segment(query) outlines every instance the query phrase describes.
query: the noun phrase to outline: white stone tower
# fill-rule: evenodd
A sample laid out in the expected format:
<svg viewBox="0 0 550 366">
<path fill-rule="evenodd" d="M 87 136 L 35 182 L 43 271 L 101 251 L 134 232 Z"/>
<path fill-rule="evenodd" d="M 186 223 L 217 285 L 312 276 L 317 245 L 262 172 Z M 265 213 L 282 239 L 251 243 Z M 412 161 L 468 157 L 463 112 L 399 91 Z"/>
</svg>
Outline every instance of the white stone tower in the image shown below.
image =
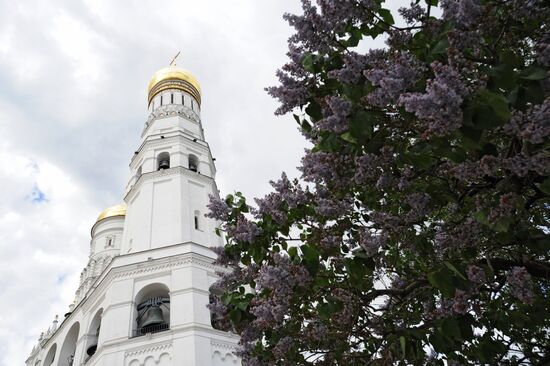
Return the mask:
<svg viewBox="0 0 550 366">
<path fill-rule="evenodd" d="M 201 95 L 199 83 L 190 72 L 175 66 L 170 66 L 155 73 L 148 87 L 148 117 L 142 134 L 140 146 L 131 158 L 130 167 L 131 173 L 125 192 L 125 205 L 114 206 L 101 213 L 91 230 L 89 262 L 82 273 L 75 300 L 60 323 L 57 318 L 48 330 L 42 334 L 26 362 L 27 366 L 103 365 L 108 366 L 162 366 L 181 365 L 198 366 L 241 365 L 233 353 L 239 338 L 234 334 L 213 328 L 209 310 L 210 286 L 216 281 L 216 271 L 223 270 L 211 264 L 216 256 L 209 248 L 223 243 L 215 233 L 216 222 L 204 216 L 209 194 L 218 195 L 215 180 L 215 168 L 209 147 L 205 140 L 200 118 Z"/>
</svg>

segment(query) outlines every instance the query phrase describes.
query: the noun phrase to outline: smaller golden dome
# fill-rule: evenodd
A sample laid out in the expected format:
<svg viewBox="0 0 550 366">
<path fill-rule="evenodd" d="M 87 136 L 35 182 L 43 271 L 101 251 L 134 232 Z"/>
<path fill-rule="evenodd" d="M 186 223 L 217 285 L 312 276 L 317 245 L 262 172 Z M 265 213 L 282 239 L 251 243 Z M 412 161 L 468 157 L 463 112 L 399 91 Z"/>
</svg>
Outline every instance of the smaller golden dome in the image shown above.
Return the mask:
<svg viewBox="0 0 550 366">
<path fill-rule="evenodd" d="M 200 104 L 201 95 L 200 86 L 195 76 L 189 71 L 177 66 L 172 65 L 159 70 L 153 74 L 148 86 L 148 103 L 150 104 L 153 98 L 159 93 L 168 89 L 178 89 L 186 92 L 192 95 L 197 101 Z"/>
<path fill-rule="evenodd" d="M 126 214 L 126 206 L 124 205 L 117 205 L 110 207 L 101 212 L 96 221 L 96 223 L 100 221 L 109 217 L 120 216 L 125 216 Z"/>
</svg>

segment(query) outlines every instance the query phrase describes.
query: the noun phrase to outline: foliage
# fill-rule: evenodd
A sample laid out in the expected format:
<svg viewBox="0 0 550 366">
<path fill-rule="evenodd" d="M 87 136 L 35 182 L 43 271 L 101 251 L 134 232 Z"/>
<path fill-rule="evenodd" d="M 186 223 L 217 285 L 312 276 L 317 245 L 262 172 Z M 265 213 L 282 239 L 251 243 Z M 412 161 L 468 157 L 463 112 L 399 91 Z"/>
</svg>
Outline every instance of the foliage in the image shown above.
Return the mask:
<svg viewBox="0 0 550 366">
<path fill-rule="evenodd" d="M 273 184 L 273 192 L 258 200 L 252 209 L 240 192 L 223 200 L 211 198 L 210 216 L 222 221 L 221 229 L 227 233 L 227 244 L 219 250 L 219 262 L 234 269 L 218 281 L 225 293 L 212 308 L 242 336 L 240 354 L 245 365 L 481 364 L 546 364 L 550 362 L 549 240 L 550 170 L 550 35 L 549 31 L 550 7 L 546 1 L 496 0 L 419 0 L 393 14 L 378 0 L 302 0 L 304 15 L 284 15 L 297 32 L 289 39 L 289 61 L 278 73 L 281 85 L 267 89 L 281 104 L 277 114 L 292 112 L 304 136 L 314 145 L 302 158 L 300 180 L 289 180 L 285 174 Z M 368 50 L 370 39 L 386 37 L 386 48 Z"/>
</svg>

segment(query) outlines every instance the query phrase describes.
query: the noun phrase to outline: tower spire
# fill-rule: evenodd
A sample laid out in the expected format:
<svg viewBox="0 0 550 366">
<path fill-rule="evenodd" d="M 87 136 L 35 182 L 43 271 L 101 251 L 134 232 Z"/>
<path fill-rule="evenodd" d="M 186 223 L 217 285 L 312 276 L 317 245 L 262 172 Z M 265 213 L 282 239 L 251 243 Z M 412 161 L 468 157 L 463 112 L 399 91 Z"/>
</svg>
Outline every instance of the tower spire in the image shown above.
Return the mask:
<svg viewBox="0 0 550 366">
<path fill-rule="evenodd" d="M 178 51 L 178 52 L 173 58 L 169 65 L 172 66 L 176 66 L 176 60 L 178 56 L 179 56 L 181 51 Z"/>
</svg>

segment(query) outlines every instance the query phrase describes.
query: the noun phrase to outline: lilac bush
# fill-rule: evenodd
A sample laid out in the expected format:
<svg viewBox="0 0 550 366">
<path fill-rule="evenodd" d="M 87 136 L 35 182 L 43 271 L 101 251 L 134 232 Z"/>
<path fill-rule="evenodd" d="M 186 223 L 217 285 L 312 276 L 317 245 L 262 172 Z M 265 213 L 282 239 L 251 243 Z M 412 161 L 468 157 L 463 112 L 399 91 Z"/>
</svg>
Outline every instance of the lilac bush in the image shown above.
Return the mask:
<svg viewBox="0 0 550 366">
<path fill-rule="evenodd" d="M 272 183 L 273 191 L 250 206 L 240 192 L 222 199 L 211 198 L 209 216 L 220 221 L 228 243 L 217 250 L 219 263 L 229 268 L 216 285 L 224 294 L 210 305 L 220 323 L 231 323 L 231 329 L 241 335 L 239 354 L 245 365 L 435 365 L 500 364 L 507 365 L 550 364 L 550 83 L 550 5 L 544 0 L 417 0 L 393 14 L 381 0 L 302 0 L 303 14 L 284 16 L 296 32 L 289 40 L 289 62 L 277 72 L 280 83 L 266 91 L 281 102 L 276 114 L 292 113 L 302 133 L 313 145 L 302 157 L 299 179 L 290 180 L 285 174 Z M 383 49 L 374 49 L 368 42 L 384 35 L 387 44 Z"/>
</svg>

